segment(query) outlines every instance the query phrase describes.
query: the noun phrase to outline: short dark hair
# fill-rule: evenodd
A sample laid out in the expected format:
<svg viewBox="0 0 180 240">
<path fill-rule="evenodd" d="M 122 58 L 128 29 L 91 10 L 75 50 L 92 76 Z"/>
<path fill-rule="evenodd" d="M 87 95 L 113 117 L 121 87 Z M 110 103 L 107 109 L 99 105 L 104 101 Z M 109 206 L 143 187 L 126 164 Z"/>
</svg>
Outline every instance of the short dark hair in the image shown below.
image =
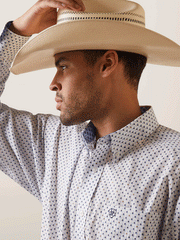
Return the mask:
<svg viewBox="0 0 180 240">
<path fill-rule="evenodd" d="M 147 59 L 148 58 L 144 56 L 139 54 L 121 51 L 116 51 L 118 55 L 118 59 L 120 63 L 120 61 L 124 64 L 124 68 L 125 72 L 124 71 L 125 76 L 128 80 L 129 85 L 130 84 L 137 90 L 139 82 L 142 72 L 146 65 Z M 108 50 L 83 50 L 84 55 L 87 62 L 92 66 L 97 62 L 98 58 L 102 57 Z"/>
</svg>

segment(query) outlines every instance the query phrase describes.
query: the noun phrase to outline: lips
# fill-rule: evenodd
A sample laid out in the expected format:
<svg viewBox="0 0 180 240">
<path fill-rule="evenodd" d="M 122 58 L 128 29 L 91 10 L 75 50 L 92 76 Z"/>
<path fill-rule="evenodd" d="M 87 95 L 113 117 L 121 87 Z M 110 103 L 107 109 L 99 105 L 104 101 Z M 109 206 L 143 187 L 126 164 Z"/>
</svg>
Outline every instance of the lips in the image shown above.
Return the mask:
<svg viewBox="0 0 180 240">
<path fill-rule="evenodd" d="M 62 100 L 63 99 L 61 99 L 56 96 L 55 99 L 55 100 L 57 103 L 56 108 L 57 110 L 61 110 Z"/>
<path fill-rule="evenodd" d="M 61 99 L 57 97 L 55 97 L 55 100 L 57 103 L 62 102 L 62 99 Z"/>
</svg>

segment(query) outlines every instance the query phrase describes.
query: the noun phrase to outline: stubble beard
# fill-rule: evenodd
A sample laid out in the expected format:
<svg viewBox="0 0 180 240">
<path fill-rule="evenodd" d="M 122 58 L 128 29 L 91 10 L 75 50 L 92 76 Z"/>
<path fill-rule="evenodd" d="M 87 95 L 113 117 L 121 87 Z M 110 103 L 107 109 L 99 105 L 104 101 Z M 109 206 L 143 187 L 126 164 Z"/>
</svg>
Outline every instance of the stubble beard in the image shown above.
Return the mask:
<svg viewBox="0 0 180 240">
<path fill-rule="evenodd" d="M 79 101 L 78 103 L 76 101 L 75 107 L 71 108 L 66 105 L 65 112 L 61 112 L 60 115 L 60 120 L 63 125 L 68 126 L 80 124 L 88 120 L 89 120 L 89 115 L 87 112 L 86 114 L 82 107 L 81 109 L 82 105 L 80 108 L 79 103 L 80 105 Z M 77 106 L 78 105 L 78 108 Z"/>
<path fill-rule="evenodd" d="M 91 120 L 95 112 L 95 108 L 98 109 L 98 107 L 100 100 L 100 95 L 97 91 L 94 95 L 89 96 L 89 98 L 81 100 L 79 99 L 83 99 L 81 97 L 77 97 L 77 95 L 72 96 L 70 100 L 69 98 L 69 102 L 74 103 L 76 104 L 73 106 L 69 104 L 66 104 L 66 99 L 63 99 L 64 108 L 64 112 L 60 113 L 60 119 L 62 124 L 66 126 L 68 126 L 80 124 L 86 121 Z M 86 80 L 89 81 L 90 85 L 89 91 L 91 92 L 91 86 L 93 89 L 93 79 L 94 75 L 88 73 L 86 77 Z"/>
</svg>

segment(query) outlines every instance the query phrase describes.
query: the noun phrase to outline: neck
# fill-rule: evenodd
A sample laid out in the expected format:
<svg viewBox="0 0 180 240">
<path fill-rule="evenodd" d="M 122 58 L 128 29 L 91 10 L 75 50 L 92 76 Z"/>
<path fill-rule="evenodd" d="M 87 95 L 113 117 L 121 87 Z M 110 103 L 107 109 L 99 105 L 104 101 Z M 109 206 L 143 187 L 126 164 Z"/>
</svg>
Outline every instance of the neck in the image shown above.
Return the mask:
<svg viewBox="0 0 180 240">
<path fill-rule="evenodd" d="M 132 100 L 131 102 L 132 98 L 127 97 L 126 101 L 120 103 L 116 101 L 115 103 L 112 102 L 109 107 L 107 107 L 103 115 L 101 111 L 101 118 L 95 119 L 92 120 L 93 123 L 97 130 L 96 133 L 96 138 L 97 140 L 102 137 L 114 132 L 124 127 L 141 115 L 141 112 L 139 104 L 137 98 Z"/>
</svg>

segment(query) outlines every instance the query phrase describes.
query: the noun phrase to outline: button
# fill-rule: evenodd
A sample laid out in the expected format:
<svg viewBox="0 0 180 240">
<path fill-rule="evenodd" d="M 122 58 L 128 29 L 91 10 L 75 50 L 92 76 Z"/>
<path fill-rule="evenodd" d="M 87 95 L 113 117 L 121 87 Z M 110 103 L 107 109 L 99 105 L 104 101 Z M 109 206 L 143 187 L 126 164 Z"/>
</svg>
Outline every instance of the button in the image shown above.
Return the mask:
<svg viewBox="0 0 180 240">
<path fill-rule="evenodd" d="M 83 218 L 84 215 L 84 213 L 83 209 L 80 213 L 80 214 Z"/>
<path fill-rule="evenodd" d="M 88 154 L 88 149 L 86 148 L 84 148 L 81 154 L 82 157 L 86 157 Z"/>
<path fill-rule="evenodd" d="M 92 156 L 92 152 L 93 151 L 89 150 L 89 155 L 91 159 Z"/>
<path fill-rule="evenodd" d="M 119 158 L 120 154 L 119 152 L 116 152 L 115 155 L 116 158 Z"/>
<path fill-rule="evenodd" d="M 93 171 L 95 174 L 98 170 L 98 167 L 93 167 Z"/>
</svg>

